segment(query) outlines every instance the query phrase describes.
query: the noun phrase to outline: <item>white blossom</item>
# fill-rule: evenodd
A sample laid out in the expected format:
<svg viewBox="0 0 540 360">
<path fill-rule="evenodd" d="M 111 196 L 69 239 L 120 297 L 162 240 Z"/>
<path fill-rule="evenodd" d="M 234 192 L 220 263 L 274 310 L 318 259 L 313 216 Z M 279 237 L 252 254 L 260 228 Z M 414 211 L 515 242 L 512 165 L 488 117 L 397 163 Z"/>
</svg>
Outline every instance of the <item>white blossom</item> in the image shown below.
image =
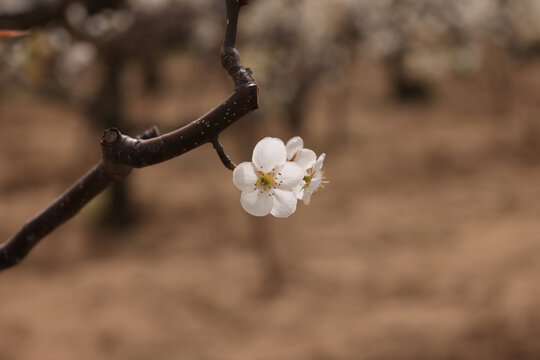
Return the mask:
<svg viewBox="0 0 540 360">
<path fill-rule="evenodd" d="M 253 216 L 264 216 L 269 214 L 281 218 L 286 218 L 295 212 L 297 203 L 295 188 L 302 184 L 304 173 L 303 169 L 295 163 L 287 161 L 285 144 L 278 138 L 266 137 L 257 143 L 253 151 L 252 162 L 244 162 L 238 165 L 233 172 L 233 182 L 238 189 L 242 191 L 240 200 L 243 208 Z"/>
<path fill-rule="evenodd" d="M 324 171 L 322 171 L 322 168 L 325 157 L 325 152 L 319 156 L 319 157 L 312 166 L 312 167 L 307 170 L 305 175 L 303 179 L 305 184 L 301 185 L 298 185 L 295 189 L 298 199 L 302 199 L 306 205 L 309 205 L 312 194 L 324 183 Z"/>
<path fill-rule="evenodd" d="M 315 152 L 309 149 L 304 148 L 302 137 L 296 136 L 289 140 L 286 145 L 287 155 L 287 159 L 299 165 L 304 172 L 303 181 L 295 187 L 295 191 L 297 198 L 303 200 L 306 205 L 309 205 L 313 193 L 318 190 L 318 189 L 324 181 L 324 173 L 322 169 L 325 157 L 324 153 L 317 158 Z"/>
</svg>

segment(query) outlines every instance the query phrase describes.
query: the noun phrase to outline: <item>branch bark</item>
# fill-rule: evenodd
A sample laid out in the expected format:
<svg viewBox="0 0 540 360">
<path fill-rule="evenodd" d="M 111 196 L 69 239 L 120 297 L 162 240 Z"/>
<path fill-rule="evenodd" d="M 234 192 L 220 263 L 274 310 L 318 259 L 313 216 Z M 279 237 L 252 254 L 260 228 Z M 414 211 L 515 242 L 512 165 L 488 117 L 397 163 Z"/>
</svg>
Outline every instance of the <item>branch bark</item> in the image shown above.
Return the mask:
<svg viewBox="0 0 540 360">
<path fill-rule="evenodd" d="M 234 165 L 227 156 L 218 140 L 219 134 L 237 120 L 258 107 L 258 88 L 251 75 L 241 64 L 239 53 L 235 48 L 237 24 L 240 7 L 247 4 L 247 0 L 225 0 L 227 9 L 227 19 L 224 43 L 221 52 L 222 65 L 232 77 L 234 84 L 234 91 L 223 103 L 193 122 L 181 128 L 160 136 L 155 126 L 135 139 L 123 134 L 117 129 L 111 128 L 104 131 L 101 141 L 102 160 L 49 206 L 27 222 L 11 239 L 0 245 L 0 271 L 19 263 L 40 240 L 60 225 L 75 215 L 93 198 L 103 191 L 115 181 L 127 177 L 133 169 L 153 165 L 174 158 L 207 143 L 213 144 L 226 168 L 233 169 Z"/>
</svg>

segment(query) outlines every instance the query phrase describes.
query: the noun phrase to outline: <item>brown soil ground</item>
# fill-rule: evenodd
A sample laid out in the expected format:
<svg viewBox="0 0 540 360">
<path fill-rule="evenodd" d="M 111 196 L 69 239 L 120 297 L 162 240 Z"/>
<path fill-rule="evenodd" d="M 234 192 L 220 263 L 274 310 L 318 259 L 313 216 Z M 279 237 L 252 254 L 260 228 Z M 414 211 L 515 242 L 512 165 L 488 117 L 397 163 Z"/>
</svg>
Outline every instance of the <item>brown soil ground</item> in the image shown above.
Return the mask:
<svg viewBox="0 0 540 360">
<path fill-rule="evenodd" d="M 0 273 L 0 360 L 137 359 L 303 360 L 412 359 L 470 360 L 485 359 L 540 359 L 540 66 L 530 63 L 510 66 L 511 87 L 498 87 L 487 73 L 476 78 L 440 81 L 434 101 L 424 105 L 405 105 L 388 101 L 383 74 L 374 66 L 362 63 L 354 70 L 347 97 L 332 96 L 336 91 L 321 85 L 311 99 L 309 122 L 302 135 L 309 146 L 327 154 L 326 173 L 331 183 L 314 196 L 311 206 L 299 205 L 297 213 L 287 220 L 251 217 L 240 208 L 239 193 L 209 144 L 164 164 L 136 171 L 129 177 L 136 223 L 122 232 L 96 228 L 95 221 L 105 200 L 101 196 L 73 219 L 43 240 L 20 266 Z M 26 220 L 50 202 L 99 159 L 99 135 L 78 112 L 69 106 L 18 90 L 3 89 L 0 110 L 0 239 L 8 239 Z M 144 99 L 134 90 L 129 112 L 137 129 L 156 123 L 165 131 L 217 105 L 230 92 L 230 84 L 223 74 L 215 86 L 203 66 L 176 59 L 167 62 L 164 70 L 168 75 L 162 92 Z M 248 160 L 256 138 L 246 132 L 256 118 L 249 115 L 224 134 L 223 143 L 236 161 Z M 267 122 L 264 134 L 286 139 L 291 135 L 283 126 Z"/>
</svg>

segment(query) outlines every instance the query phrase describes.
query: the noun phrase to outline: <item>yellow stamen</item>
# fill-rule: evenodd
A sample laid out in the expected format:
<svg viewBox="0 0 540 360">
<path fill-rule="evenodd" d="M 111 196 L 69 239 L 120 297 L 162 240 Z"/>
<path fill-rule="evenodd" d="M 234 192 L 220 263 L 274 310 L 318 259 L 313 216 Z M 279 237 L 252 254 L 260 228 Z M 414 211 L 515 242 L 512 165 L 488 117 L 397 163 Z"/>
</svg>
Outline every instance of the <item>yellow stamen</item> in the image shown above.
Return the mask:
<svg viewBox="0 0 540 360">
<path fill-rule="evenodd" d="M 261 171 L 258 171 L 258 179 L 255 185 L 257 189 L 260 189 L 264 191 L 268 191 L 271 189 L 276 187 L 276 180 L 274 172 L 270 172 L 266 173 Z"/>
<path fill-rule="evenodd" d="M 315 170 L 312 168 L 307 170 L 308 175 L 305 175 L 303 179 L 305 183 L 302 187 L 302 189 L 306 189 L 310 184 L 315 174 Z M 324 184 L 327 184 L 331 182 L 324 180 L 325 178 L 325 172 L 321 170 L 321 174 L 323 178 L 323 179 L 320 184 L 320 188 L 324 188 Z M 315 189 L 316 192 L 319 189 Z"/>
</svg>

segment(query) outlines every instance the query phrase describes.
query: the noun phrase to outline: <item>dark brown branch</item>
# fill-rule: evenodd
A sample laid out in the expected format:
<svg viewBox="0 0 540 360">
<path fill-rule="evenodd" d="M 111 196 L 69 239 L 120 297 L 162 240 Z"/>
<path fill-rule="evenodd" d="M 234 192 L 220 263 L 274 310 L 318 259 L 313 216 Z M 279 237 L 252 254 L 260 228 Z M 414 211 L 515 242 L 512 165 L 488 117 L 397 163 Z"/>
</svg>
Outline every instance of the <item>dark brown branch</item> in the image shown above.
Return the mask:
<svg viewBox="0 0 540 360">
<path fill-rule="evenodd" d="M 149 140 L 138 140 L 122 134 L 115 128 L 105 130 L 111 141 L 107 141 L 107 137 L 101 142 L 103 157 L 112 163 L 125 165 L 137 168 L 143 167 L 159 163 L 180 155 L 206 143 L 211 142 L 227 127 L 249 112 L 257 108 L 257 88 L 255 84 L 251 84 L 239 88 L 224 102 L 197 120 L 177 130 Z"/>
<path fill-rule="evenodd" d="M 227 8 L 227 14 L 225 38 L 221 52 L 221 59 L 223 67 L 226 69 L 231 76 L 235 84 L 235 87 L 239 87 L 246 84 L 253 82 L 253 79 L 250 72 L 243 67 L 240 60 L 240 56 L 235 47 L 237 26 L 238 20 L 239 10 L 242 5 L 245 5 L 249 2 L 245 0 L 226 0 Z"/>
<path fill-rule="evenodd" d="M 0 270 L 18 264 L 39 241 L 57 227 L 72 217 L 93 198 L 104 190 L 113 182 L 113 178 L 104 170 L 102 163 L 99 163 L 63 194 L 56 199 L 50 206 L 31 219 L 7 242 L 0 247 Z"/>
<path fill-rule="evenodd" d="M 88 9 L 91 14 L 107 8 L 117 8 L 123 5 L 124 1 L 120 0 L 61 0 L 52 3 L 47 1 L 37 1 L 25 11 L 14 13 L 8 13 L 0 12 L 0 28 L 11 29 L 27 29 L 37 27 L 42 27 L 54 22 L 59 23 L 64 23 L 64 18 L 65 12 L 69 5 L 76 2 L 81 3 Z"/>
<path fill-rule="evenodd" d="M 102 159 L 99 163 L 49 206 L 30 220 L 9 240 L 0 246 L 0 271 L 19 263 L 38 242 L 57 227 L 72 217 L 93 198 L 104 190 L 115 181 L 124 178 L 135 168 L 144 167 L 162 162 L 183 154 L 208 142 L 212 142 L 224 164 L 233 164 L 228 158 L 217 140 L 218 136 L 223 130 L 249 112 L 258 108 L 258 98 L 257 87 L 248 71 L 241 65 L 239 54 L 234 47 L 239 8 L 248 2 L 244 0 L 226 0 L 228 21 L 226 27 L 226 34 L 221 54 L 222 63 L 233 79 L 235 86 L 234 92 L 221 104 L 200 118 L 181 128 L 161 136 L 155 127 L 135 138 L 124 135 L 117 129 L 111 128 L 104 131 L 101 142 Z"/>
<path fill-rule="evenodd" d="M 225 151 L 221 143 L 220 143 L 218 138 L 217 138 L 212 141 L 213 146 L 217 153 L 224 166 L 230 170 L 234 170 L 235 169 L 237 165 L 233 162 L 225 152 Z"/>
<path fill-rule="evenodd" d="M 0 13 L 0 28 L 11 29 L 17 29 L 21 30 L 44 26 L 53 21 L 62 20 L 65 9 L 72 0 L 63 0 L 57 4 L 51 5 L 39 3 L 30 9 L 24 12 L 12 14 Z"/>
</svg>

